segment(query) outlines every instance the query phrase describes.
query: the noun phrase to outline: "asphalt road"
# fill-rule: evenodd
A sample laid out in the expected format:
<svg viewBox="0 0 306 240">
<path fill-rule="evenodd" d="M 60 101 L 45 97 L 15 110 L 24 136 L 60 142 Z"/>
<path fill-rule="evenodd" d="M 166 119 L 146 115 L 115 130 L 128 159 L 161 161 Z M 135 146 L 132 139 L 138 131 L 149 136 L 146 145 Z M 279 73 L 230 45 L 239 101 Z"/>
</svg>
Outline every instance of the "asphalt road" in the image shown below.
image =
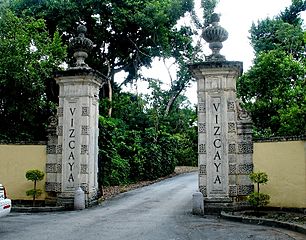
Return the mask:
<svg viewBox="0 0 306 240">
<path fill-rule="evenodd" d="M 182 175 L 139 189 L 122 194 L 98 206 L 80 211 L 75 211 L 51 213 L 23 214 L 21 213 L 11 213 L 8 217 L 0 219 L 0 240 L 101 240 L 190 240 L 188 239 L 197 240 L 242 240 L 246 239 L 257 240 L 271 240 L 306 239 L 306 236 L 281 229 L 231 222 L 211 216 L 200 217 L 191 215 L 191 205 L 192 193 L 196 190 L 197 182 L 197 173 L 191 173 Z"/>
</svg>

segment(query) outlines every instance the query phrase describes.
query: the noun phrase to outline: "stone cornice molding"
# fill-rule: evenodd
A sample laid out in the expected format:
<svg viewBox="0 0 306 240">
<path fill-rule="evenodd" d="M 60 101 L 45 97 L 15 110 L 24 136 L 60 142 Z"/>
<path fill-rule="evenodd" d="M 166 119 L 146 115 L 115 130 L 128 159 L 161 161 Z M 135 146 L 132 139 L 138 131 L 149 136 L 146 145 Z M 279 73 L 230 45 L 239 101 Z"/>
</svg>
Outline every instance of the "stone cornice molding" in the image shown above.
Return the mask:
<svg viewBox="0 0 306 240">
<path fill-rule="evenodd" d="M 93 69 L 87 68 L 71 68 L 69 69 L 64 71 L 60 71 L 55 73 L 55 80 L 56 80 L 58 84 L 62 84 L 66 83 L 76 84 L 84 82 L 90 82 L 94 83 L 100 87 L 102 87 L 106 82 L 107 84 L 107 80 L 106 76 L 101 73 L 100 72 Z"/>
<path fill-rule="evenodd" d="M 207 62 L 203 62 L 191 64 L 189 65 L 189 69 L 195 74 L 209 73 L 211 71 L 209 70 L 218 71 L 231 71 L 236 70 L 239 75 L 241 75 L 243 71 L 243 63 L 239 61 L 215 61 L 209 62 L 211 61 L 205 61 Z"/>
</svg>

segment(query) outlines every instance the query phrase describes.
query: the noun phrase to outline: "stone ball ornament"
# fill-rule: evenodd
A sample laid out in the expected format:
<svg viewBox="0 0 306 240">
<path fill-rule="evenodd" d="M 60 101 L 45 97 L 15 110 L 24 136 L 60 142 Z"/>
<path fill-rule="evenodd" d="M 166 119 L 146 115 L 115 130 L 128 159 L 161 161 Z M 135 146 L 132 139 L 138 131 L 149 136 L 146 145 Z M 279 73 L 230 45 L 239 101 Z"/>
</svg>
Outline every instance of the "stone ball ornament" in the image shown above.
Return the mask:
<svg viewBox="0 0 306 240">
<path fill-rule="evenodd" d="M 228 39 L 228 32 L 224 28 L 219 25 L 220 20 L 220 16 L 216 13 L 213 13 L 211 17 L 211 23 L 203 30 L 202 35 L 203 39 L 207 42 L 209 43 L 209 47 L 212 51 L 212 54 L 206 57 L 207 62 L 208 61 L 224 61 L 226 60 L 224 56 L 219 53 L 223 46 L 222 42 Z"/>
<path fill-rule="evenodd" d="M 93 46 L 93 42 L 89 39 L 85 37 L 85 32 L 86 34 L 87 30 L 86 26 L 82 25 L 79 25 L 77 28 L 78 36 L 74 38 L 71 39 L 69 43 L 69 48 L 74 52 L 73 55 L 75 57 L 76 61 L 76 67 L 79 68 L 77 67 L 89 68 L 87 64 L 86 65 L 85 60 L 88 56 L 88 53 L 92 50 Z"/>
</svg>

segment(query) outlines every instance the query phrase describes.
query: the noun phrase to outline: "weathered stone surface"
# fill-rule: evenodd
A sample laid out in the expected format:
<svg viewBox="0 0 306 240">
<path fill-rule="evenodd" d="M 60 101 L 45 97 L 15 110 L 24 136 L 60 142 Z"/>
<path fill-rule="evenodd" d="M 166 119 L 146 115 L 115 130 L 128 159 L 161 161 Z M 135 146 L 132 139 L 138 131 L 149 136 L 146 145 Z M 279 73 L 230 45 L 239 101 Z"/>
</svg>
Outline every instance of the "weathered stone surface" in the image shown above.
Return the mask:
<svg viewBox="0 0 306 240">
<path fill-rule="evenodd" d="M 209 43 L 209 47 L 212 51 L 211 55 L 206 57 L 207 62 L 208 61 L 224 61 L 225 57 L 219 53 L 221 49 L 223 46 L 222 42 L 224 42 L 228 37 L 228 33 L 224 28 L 219 25 L 220 18 L 218 14 L 214 13 L 213 13 L 211 17 L 211 22 L 203 31 L 202 36 L 205 40 L 205 41 Z"/>
<path fill-rule="evenodd" d="M 200 192 L 197 192 L 193 193 L 192 203 L 193 203 L 192 213 L 195 215 L 204 215 L 204 207 L 203 194 Z"/>
<path fill-rule="evenodd" d="M 68 70 L 57 73 L 55 79 L 59 87 L 59 103 L 57 115 L 57 124 L 53 124 L 53 129 L 55 128 L 50 135 L 47 148 L 48 157 L 46 167 L 47 172 L 46 181 L 46 192 L 57 192 L 57 204 L 66 206 L 73 209 L 75 191 L 81 187 L 84 192 L 86 205 L 90 205 L 97 198 L 98 184 L 97 178 L 98 168 L 98 120 L 99 114 L 98 110 L 99 92 L 100 87 L 105 83 L 103 75 L 87 66 L 84 61 L 85 59 L 77 53 L 76 59 L 77 61 L 76 66 L 68 68 Z M 91 41 L 83 36 L 86 31 L 85 27 L 78 27 L 79 35 L 72 43 L 76 52 L 86 52 L 90 47 Z"/>
<path fill-rule="evenodd" d="M 85 209 L 85 194 L 83 190 L 79 187 L 75 192 L 74 197 L 74 209 L 76 210 L 80 210 Z"/>
<path fill-rule="evenodd" d="M 242 62 L 218 61 L 210 61 L 192 65 L 189 68 L 197 80 L 198 86 L 198 132 L 199 174 L 199 191 L 204 195 L 205 209 L 209 211 L 209 207 L 215 211 L 222 209 L 236 208 L 239 203 L 235 201 L 241 196 L 247 195 L 253 188 L 248 176 L 253 170 L 252 156 L 253 150 L 253 145 L 251 132 L 252 128 L 252 124 L 248 114 L 240 107 L 238 99 L 236 97 L 236 79 L 242 72 Z"/>
</svg>

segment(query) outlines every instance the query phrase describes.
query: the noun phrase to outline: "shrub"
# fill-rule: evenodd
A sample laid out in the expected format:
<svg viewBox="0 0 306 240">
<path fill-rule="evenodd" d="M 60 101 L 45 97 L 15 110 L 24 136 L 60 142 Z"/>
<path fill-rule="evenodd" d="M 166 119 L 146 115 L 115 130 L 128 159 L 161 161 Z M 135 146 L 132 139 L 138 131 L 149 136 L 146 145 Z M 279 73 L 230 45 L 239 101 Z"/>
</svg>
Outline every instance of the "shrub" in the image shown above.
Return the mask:
<svg viewBox="0 0 306 240">
<path fill-rule="evenodd" d="M 257 192 L 254 191 L 254 192 L 249 195 L 247 199 L 250 204 L 256 208 L 265 206 L 269 203 L 270 197 L 268 194 L 260 193 L 260 184 L 266 184 L 268 181 L 268 176 L 266 173 L 262 172 L 254 172 L 249 175 L 250 179 L 253 183 L 257 185 Z"/>
<path fill-rule="evenodd" d="M 262 193 L 254 192 L 250 194 L 247 199 L 249 203 L 253 206 L 257 207 L 261 207 L 266 206 L 269 202 L 270 198 L 271 197 L 267 194 Z"/>
<path fill-rule="evenodd" d="M 33 198 L 33 206 L 35 206 L 35 201 L 37 196 L 38 197 L 42 194 L 42 190 L 41 189 L 37 189 L 37 181 L 41 181 L 44 177 L 44 172 L 41 171 L 36 169 L 32 169 L 34 170 L 29 170 L 27 171 L 25 176 L 27 180 L 35 182 L 34 183 L 34 188 L 27 191 L 26 190 L 26 195 L 28 196 L 32 196 Z"/>
<path fill-rule="evenodd" d="M 257 184 L 257 191 L 259 194 L 260 190 L 260 184 L 266 184 L 268 181 L 268 177 L 266 173 L 262 172 L 256 172 L 258 173 L 254 172 L 256 173 L 252 173 L 249 175 L 250 179 L 252 182 Z"/>
<path fill-rule="evenodd" d="M 130 171 L 130 167 L 128 161 L 122 158 L 118 155 L 114 155 L 111 161 L 112 164 L 111 169 L 111 174 L 105 181 L 109 183 L 109 185 L 117 185 L 124 184 L 129 182 L 129 179 L 128 179 Z"/>
</svg>

